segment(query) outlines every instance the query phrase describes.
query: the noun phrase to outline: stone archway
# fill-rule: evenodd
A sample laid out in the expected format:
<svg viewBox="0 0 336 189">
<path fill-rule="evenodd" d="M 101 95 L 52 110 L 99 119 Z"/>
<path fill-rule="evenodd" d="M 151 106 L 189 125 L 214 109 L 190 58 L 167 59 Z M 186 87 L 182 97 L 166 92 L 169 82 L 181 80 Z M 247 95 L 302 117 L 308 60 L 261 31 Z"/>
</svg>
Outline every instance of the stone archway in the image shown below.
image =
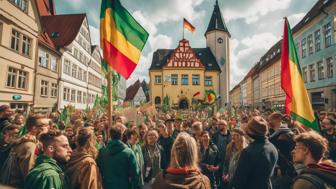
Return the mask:
<svg viewBox="0 0 336 189">
<path fill-rule="evenodd" d="M 189 107 L 189 103 L 187 99 L 188 98 L 184 98 L 180 100 L 179 103 L 179 109 L 188 109 Z"/>
</svg>

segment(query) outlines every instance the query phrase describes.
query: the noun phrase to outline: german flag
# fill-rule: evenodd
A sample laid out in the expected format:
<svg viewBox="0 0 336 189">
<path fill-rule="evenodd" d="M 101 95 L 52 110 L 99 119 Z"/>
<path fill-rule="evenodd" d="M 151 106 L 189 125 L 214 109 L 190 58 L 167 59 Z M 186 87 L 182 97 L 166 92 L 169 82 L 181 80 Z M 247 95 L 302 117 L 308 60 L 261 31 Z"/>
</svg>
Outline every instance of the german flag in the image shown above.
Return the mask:
<svg viewBox="0 0 336 189">
<path fill-rule="evenodd" d="M 100 44 L 103 51 L 103 55 L 108 65 L 112 67 L 125 78 L 128 79 L 136 67 L 140 57 L 143 48 L 148 38 L 148 33 L 144 29 L 131 15 L 121 4 L 119 0 L 102 0 L 100 18 L 101 19 L 100 26 Z"/>
<path fill-rule="evenodd" d="M 290 115 L 293 119 L 317 131 L 320 131 L 317 121 L 312 108 L 308 94 L 303 81 L 302 76 L 301 70 L 291 30 L 287 18 L 285 18 L 284 27 L 284 31 L 282 44 L 281 63 L 281 86 L 286 94 L 285 107 L 286 114 Z"/>
<path fill-rule="evenodd" d="M 194 31 L 196 30 L 194 26 L 184 18 L 183 23 L 183 27 L 192 32 L 196 32 Z"/>
</svg>

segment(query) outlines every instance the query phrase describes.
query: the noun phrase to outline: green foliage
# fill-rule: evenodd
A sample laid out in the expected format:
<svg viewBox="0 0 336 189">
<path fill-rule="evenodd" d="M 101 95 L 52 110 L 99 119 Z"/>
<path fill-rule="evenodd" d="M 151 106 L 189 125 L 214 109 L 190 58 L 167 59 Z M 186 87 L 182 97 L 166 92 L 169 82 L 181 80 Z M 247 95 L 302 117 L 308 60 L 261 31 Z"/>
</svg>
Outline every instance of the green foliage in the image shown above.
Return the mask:
<svg viewBox="0 0 336 189">
<path fill-rule="evenodd" d="M 170 105 L 169 100 L 170 102 L 170 98 L 167 94 L 163 99 L 162 111 L 165 113 L 167 113 L 170 109 Z"/>
</svg>

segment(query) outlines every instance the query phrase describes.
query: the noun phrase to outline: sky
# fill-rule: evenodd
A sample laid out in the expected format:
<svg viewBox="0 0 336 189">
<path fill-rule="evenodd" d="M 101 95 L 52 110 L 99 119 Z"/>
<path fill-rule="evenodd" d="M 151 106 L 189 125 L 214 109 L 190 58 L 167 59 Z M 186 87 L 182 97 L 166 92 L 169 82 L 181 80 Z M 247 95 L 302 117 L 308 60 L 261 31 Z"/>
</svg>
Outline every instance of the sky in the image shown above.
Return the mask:
<svg viewBox="0 0 336 189">
<path fill-rule="evenodd" d="M 304 16 L 313 6 L 318 0 L 218 0 L 223 18 L 231 35 L 230 44 L 230 89 L 240 82 L 249 70 L 254 65 L 259 61 L 260 57 L 266 53 L 269 48 L 281 39 L 283 28 L 283 17 L 287 16 L 292 27 L 301 20 Z M 204 34 L 206 30 L 215 4 L 215 0 L 120 0 L 122 4 L 147 31 L 150 34 L 148 40 L 143 50 L 140 60 L 136 69 L 127 81 L 127 85 L 133 84 L 137 79 L 149 81 L 148 70 L 152 61 L 153 52 L 159 49 L 173 49 L 177 47 L 178 41 L 182 39 L 182 24 L 183 18 L 186 18 L 190 23 L 196 27 L 196 31 L 192 34 L 185 30 L 185 38 L 189 40 L 191 47 L 196 48 L 202 48 L 206 47 L 206 41 Z M 92 44 L 99 44 L 99 19 L 101 0 L 54 0 L 56 5 L 56 14 L 86 13 L 89 21 L 90 33 L 92 40 Z"/>
</svg>

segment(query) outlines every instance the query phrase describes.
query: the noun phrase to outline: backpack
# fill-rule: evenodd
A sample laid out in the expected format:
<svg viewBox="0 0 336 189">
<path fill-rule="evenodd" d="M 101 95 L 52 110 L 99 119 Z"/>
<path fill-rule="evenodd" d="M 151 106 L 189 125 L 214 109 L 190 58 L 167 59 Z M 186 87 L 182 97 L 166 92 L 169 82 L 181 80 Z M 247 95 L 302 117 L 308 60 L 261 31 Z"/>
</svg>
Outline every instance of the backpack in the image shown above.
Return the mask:
<svg viewBox="0 0 336 189">
<path fill-rule="evenodd" d="M 303 179 L 307 181 L 308 181 L 313 184 L 315 188 L 320 189 L 336 189 L 336 181 L 332 182 L 333 183 L 328 183 L 324 180 L 318 176 L 314 174 L 308 173 L 303 173 L 295 178 L 295 180 L 299 179 Z"/>
</svg>

